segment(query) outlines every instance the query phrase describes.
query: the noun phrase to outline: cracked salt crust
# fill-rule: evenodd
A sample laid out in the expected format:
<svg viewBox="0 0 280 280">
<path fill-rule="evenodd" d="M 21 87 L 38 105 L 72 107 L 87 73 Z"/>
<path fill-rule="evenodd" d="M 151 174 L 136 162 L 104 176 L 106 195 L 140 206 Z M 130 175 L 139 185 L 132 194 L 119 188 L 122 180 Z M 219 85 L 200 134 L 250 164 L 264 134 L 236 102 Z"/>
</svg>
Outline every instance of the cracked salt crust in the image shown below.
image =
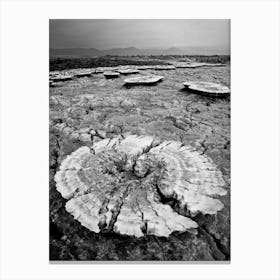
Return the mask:
<svg viewBox="0 0 280 280">
<path fill-rule="evenodd" d="M 174 141 L 168 141 L 160 142 L 152 136 L 142 136 L 130 135 L 126 137 L 121 136 L 96 142 L 91 149 L 87 147 L 81 147 L 66 158 L 61 164 L 60 169 L 55 175 L 56 187 L 63 197 L 68 200 L 66 204 L 66 210 L 74 216 L 82 225 L 95 232 L 106 231 L 114 231 L 121 234 L 139 237 L 146 235 L 168 236 L 175 231 L 181 232 L 197 228 L 197 223 L 190 218 L 179 214 L 169 205 L 162 203 L 161 196 L 177 200 L 181 207 L 187 209 L 193 217 L 196 213 L 209 214 L 215 214 L 223 208 L 223 203 L 213 196 L 225 195 L 226 191 L 223 187 L 225 183 L 221 173 L 207 156 L 201 154 L 193 148 Z"/>
</svg>

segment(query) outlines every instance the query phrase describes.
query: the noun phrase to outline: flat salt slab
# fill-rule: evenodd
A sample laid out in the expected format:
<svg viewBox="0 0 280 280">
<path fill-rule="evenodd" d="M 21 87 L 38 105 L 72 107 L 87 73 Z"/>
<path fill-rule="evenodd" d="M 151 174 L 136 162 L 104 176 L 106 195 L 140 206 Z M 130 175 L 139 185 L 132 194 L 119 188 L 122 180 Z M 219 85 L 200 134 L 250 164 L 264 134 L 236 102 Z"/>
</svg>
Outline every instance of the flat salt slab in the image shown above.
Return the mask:
<svg viewBox="0 0 280 280">
<path fill-rule="evenodd" d="M 164 65 L 160 66 L 157 66 L 153 69 L 158 70 L 174 70 L 177 68 L 175 66 L 171 65 Z"/>
<path fill-rule="evenodd" d="M 156 67 L 154 66 L 148 66 L 142 65 L 144 66 L 137 66 L 137 69 L 140 70 L 148 70 L 153 69 Z"/>
<path fill-rule="evenodd" d="M 225 66 L 228 64 L 218 63 L 205 63 L 205 66 L 208 66 L 213 67 L 211 66 L 216 67 L 221 66 Z"/>
<path fill-rule="evenodd" d="M 99 74 L 97 73 L 103 73 L 109 71 L 115 71 L 119 69 L 116 67 L 99 67 L 95 69 L 95 73 Z"/>
<path fill-rule="evenodd" d="M 192 68 L 201 67 L 207 65 L 204 63 L 188 63 L 190 64 L 186 65 L 187 67 L 185 68 Z"/>
<path fill-rule="evenodd" d="M 120 73 L 112 71 L 107 71 L 102 74 L 107 78 L 116 78 L 120 76 Z"/>
<path fill-rule="evenodd" d="M 188 87 L 192 85 L 191 84 L 195 83 L 199 83 L 199 81 L 195 82 L 197 81 L 187 81 L 182 84 L 187 88 L 190 88 Z"/>
<path fill-rule="evenodd" d="M 190 67 L 190 63 L 177 63 L 173 65 L 177 68 L 189 68 Z"/>
<path fill-rule="evenodd" d="M 155 84 L 163 79 L 163 77 L 161 76 L 136 76 L 138 77 L 129 78 L 124 80 L 125 84 L 128 85 L 151 85 Z"/>
<path fill-rule="evenodd" d="M 92 72 L 87 71 L 85 72 L 81 72 L 75 73 L 75 75 L 73 76 L 78 77 L 90 77 L 92 74 Z"/>
<path fill-rule="evenodd" d="M 189 62 L 185 63 L 177 63 L 173 65 L 177 68 L 193 68 L 205 66 L 213 67 L 220 66 L 226 66 L 226 64 L 216 63 L 204 63 L 192 62 Z"/>
<path fill-rule="evenodd" d="M 50 77 L 55 77 L 59 75 L 60 75 L 58 71 L 53 71 L 49 73 L 49 77 L 52 78 Z"/>
<path fill-rule="evenodd" d="M 123 75 L 135 74 L 139 73 L 139 70 L 135 69 L 119 69 L 118 72 Z"/>
<path fill-rule="evenodd" d="M 62 81 L 58 81 L 56 82 L 50 81 L 49 84 L 50 87 L 54 87 L 62 85 Z"/>
<path fill-rule="evenodd" d="M 230 93 L 230 89 L 226 86 L 220 84 L 209 82 L 192 81 L 188 81 L 183 84 L 186 88 L 187 88 L 200 94 L 205 95 L 219 97 L 225 96 Z"/>
<path fill-rule="evenodd" d="M 207 63 L 201 63 L 195 62 L 192 62 L 188 63 L 177 63 L 173 65 L 177 68 L 194 68 L 199 67 L 206 66 L 209 64 Z"/>
<path fill-rule="evenodd" d="M 51 80 L 55 82 L 60 81 L 65 81 L 72 80 L 73 76 L 69 75 L 58 75 L 56 76 L 51 78 Z"/>
</svg>

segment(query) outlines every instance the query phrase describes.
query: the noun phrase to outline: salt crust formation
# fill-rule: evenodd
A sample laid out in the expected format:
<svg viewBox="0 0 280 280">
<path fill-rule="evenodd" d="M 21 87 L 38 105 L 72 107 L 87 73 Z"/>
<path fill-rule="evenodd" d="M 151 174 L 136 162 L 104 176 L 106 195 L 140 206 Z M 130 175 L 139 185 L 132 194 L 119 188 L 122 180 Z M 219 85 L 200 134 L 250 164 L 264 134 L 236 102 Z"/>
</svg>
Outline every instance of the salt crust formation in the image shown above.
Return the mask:
<svg viewBox="0 0 280 280">
<path fill-rule="evenodd" d="M 50 78 L 50 80 L 55 82 L 60 81 L 65 81 L 72 80 L 73 76 L 69 75 L 65 75 L 57 74 L 59 75 L 55 75 Z"/>
<path fill-rule="evenodd" d="M 210 82 L 192 81 L 188 81 L 183 84 L 185 87 L 198 93 L 206 95 L 212 95 L 217 97 L 224 96 L 230 93 L 230 89 L 226 86 L 219 84 Z"/>
<path fill-rule="evenodd" d="M 163 65 L 161 66 L 157 66 L 153 69 L 158 70 L 174 70 L 177 68 L 173 65 Z"/>
<path fill-rule="evenodd" d="M 126 85 L 151 85 L 155 84 L 163 79 L 163 77 L 162 76 L 150 75 L 145 76 L 143 75 L 144 76 L 139 76 L 131 78 L 125 79 L 124 81 Z"/>
<path fill-rule="evenodd" d="M 79 78 L 82 77 L 89 77 L 93 74 L 92 73 L 91 71 L 80 71 L 76 73 L 75 72 L 74 76 Z"/>
<path fill-rule="evenodd" d="M 150 65 L 140 65 L 142 66 L 137 66 L 137 69 L 140 70 L 150 70 L 156 68 L 154 66 Z"/>
<path fill-rule="evenodd" d="M 177 68 L 193 68 L 205 66 L 210 65 L 206 63 L 192 62 L 188 62 L 186 63 L 176 63 L 175 66 Z"/>
<path fill-rule="evenodd" d="M 223 204 L 215 196 L 225 195 L 227 191 L 223 188 L 225 184 L 222 175 L 210 158 L 200 153 L 193 148 L 174 141 L 167 141 L 161 142 L 150 136 L 143 136 L 130 135 L 123 137 L 107 138 L 93 144 L 92 148 L 85 146 L 78 149 L 65 158 L 55 176 L 56 188 L 67 201 L 65 209 L 75 217 L 82 225 L 95 232 L 114 231 L 120 234 L 140 237 L 145 235 L 168 236 L 175 231 L 181 232 L 191 230 L 197 227 L 197 223 L 190 218 L 179 214 L 168 204 L 164 204 L 164 199 L 171 199 L 175 201 L 192 216 L 199 213 L 206 214 L 214 214 L 223 208 Z"/>
<path fill-rule="evenodd" d="M 118 72 L 123 75 L 135 74 L 139 73 L 139 70 L 135 69 L 119 69 Z"/>
<path fill-rule="evenodd" d="M 227 64 L 215 63 L 207 63 L 193 62 L 189 62 L 185 63 L 184 62 L 180 63 L 177 63 L 173 65 L 177 68 L 194 68 L 206 66 L 214 67 L 215 66 L 224 66 Z"/>
<path fill-rule="evenodd" d="M 98 73 L 102 73 L 106 71 L 117 71 L 118 69 L 118 67 L 96 67 L 98 68 L 93 68 L 94 72 L 98 74 Z"/>
<path fill-rule="evenodd" d="M 203 66 L 224 66 L 227 64 L 215 63 L 202 63 L 189 61 L 187 62 L 183 62 L 175 63 L 172 65 L 139 65 L 141 66 L 133 65 L 122 65 L 115 67 L 101 67 L 93 68 L 75 69 L 67 71 L 52 71 L 49 75 L 50 80 L 55 82 L 60 81 L 65 81 L 70 80 L 74 78 L 89 77 L 93 74 L 97 74 L 107 72 L 118 72 L 121 74 L 126 75 L 131 74 L 135 74 L 139 73 L 139 70 L 152 70 L 150 69 L 159 70 L 173 70 L 177 68 L 195 68 Z"/>
<path fill-rule="evenodd" d="M 112 71 L 107 71 L 103 72 L 103 75 L 107 78 L 116 78 L 120 76 L 120 73 Z"/>
<path fill-rule="evenodd" d="M 79 140 L 85 142 L 90 142 L 92 138 L 92 136 L 96 135 L 96 131 L 89 128 L 84 128 L 78 129 L 78 130 L 64 123 L 59 123 L 54 126 L 54 129 L 59 132 L 63 133 L 66 137 L 69 137 L 75 140 Z"/>
</svg>

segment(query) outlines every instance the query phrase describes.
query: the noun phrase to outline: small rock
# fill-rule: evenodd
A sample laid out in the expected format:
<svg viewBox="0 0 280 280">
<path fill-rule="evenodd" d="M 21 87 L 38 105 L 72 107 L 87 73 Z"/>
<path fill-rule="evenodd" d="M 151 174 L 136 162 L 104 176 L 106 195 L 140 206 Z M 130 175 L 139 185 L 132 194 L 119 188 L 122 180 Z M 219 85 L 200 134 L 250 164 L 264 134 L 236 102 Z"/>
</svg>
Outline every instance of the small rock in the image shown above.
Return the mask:
<svg viewBox="0 0 280 280">
<path fill-rule="evenodd" d="M 102 138 L 106 138 L 106 131 L 102 130 L 96 130 L 97 137 L 98 136 L 100 136 Z"/>
<path fill-rule="evenodd" d="M 75 132 L 74 132 L 69 136 L 74 139 L 79 139 L 79 133 Z"/>
<path fill-rule="evenodd" d="M 87 133 L 83 133 L 79 135 L 79 140 L 85 142 L 90 142 L 91 140 L 91 135 Z"/>
<path fill-rule="evenodd" d="M 69 136 L 73 131 L 73 129 L 69 127 L 66 127 L 63 129 L 63 133 L 67 136 Z"/>
<path fill-rule="evenodd" d="M 91 130 L 88 132 L 92 135 L 96 135 L 96 131 L 92 129 L 93 130 Z"/>
<path fill-rule="evenodd" d="M 79 133 L 88 133 L 90 130 L 90 128 L 81 128 L 80 130 L 79 128 Z"/>
<path fill-rule="evenodd" d="M 67 241 L 67 236 L 65 235 L 64 234 L 61 238 L 61 240 L 65 241 L 66 239 Z"/>
</svg>

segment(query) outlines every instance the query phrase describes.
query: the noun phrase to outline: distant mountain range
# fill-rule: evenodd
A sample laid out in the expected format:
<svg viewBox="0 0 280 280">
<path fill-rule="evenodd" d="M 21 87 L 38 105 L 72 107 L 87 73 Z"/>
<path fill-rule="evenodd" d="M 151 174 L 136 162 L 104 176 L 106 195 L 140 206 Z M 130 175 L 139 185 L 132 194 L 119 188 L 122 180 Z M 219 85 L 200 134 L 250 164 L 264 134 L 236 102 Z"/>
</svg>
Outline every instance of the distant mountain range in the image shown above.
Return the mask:
<svg viewBox="0 0 280 280">
<path fill-rule="evenodd" d="M 67 56 L 84 57 L 88 57 L 110 55 L 128 56 L 137 55 L 229 55 L 229 49 L 224 47 L 184 47 L 180 48 L 174 47 L 165 49 L 153 48 L 140 49 L 133 47 L 126 48 L 114 48 L 106 50 L 100 50 L 93 48 L 72 48 L 58 49 L 50 48 L 50 57 L 57 56 Z"/>
</svg>

